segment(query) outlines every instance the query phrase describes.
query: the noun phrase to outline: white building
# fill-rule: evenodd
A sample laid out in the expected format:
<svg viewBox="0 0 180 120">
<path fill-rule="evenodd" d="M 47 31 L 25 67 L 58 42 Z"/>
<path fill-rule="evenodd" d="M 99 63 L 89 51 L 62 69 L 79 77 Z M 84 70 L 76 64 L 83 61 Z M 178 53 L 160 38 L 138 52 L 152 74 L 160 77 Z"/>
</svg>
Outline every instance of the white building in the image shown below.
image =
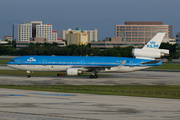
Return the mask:
<svg viewBox="0 0 180 120">
<path fill-rule="evenodd" d="M 180 32 L 177 32 L 176 35 L 176 42 L 178 47 L 180 47 Z"/>
<path fill-rule="evenodd" d="M 48 41 L 57 41 L 57 32 L 53 32 L 52 28 L 52 24 L 42 24 L 42 21 L 26 21 L 25 24 L 13 24 L 13 39 L 16 39 L 16 41 L 29 41 L 31 37 L 32 38 L 45 38 L 47 42 Z"/>
<path fill-rule="evenodd" d="M 13 37 L 11 36 L 3 36 L 3 41 L 8 40 L 8 41 L 12 41 L 13 39 Z"/>
<path fill-rule="evenodd" d="M 95 30 L 83 30 L 83 31 L 84 32 L 88 34 L 88 43 L 90 43 L 92 41 L 97 41 L 97 29 L 93 29 Z M 60 38 L 64 39 L 62 40 L 67 40 L 67 34 L 71 31 L 75 32 L 76 33 L 81 33 L 82 31 L 82 30 L 80 28 L 76 28 L 76 30 L 69 29 L 65 30 L 61 30 L 60 33 Z"/>
</svg>

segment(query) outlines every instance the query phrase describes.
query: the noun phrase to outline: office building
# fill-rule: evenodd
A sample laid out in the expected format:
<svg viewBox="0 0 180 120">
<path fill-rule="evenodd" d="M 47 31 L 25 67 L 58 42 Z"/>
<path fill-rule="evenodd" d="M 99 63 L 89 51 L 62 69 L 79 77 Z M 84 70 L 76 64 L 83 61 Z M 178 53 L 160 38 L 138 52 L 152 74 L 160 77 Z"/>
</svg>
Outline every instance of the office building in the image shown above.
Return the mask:
<svg viewBox="0 0 180 120">
<path fill-rule="evenodd" d="M 94 48 L 98 48 L 102 50 L 105 49 L 113 48 L 114 46 L 118 47 L 116 46 L 122 47 L 126 47 L 130 46 L 137 47 L 142 47 L 146 44 L 143 42 L 138 42 L 140 41 L 136 42 L 127 42 L 121 37 L 107 37 L 106 36 L 105 41 L 103 41 L 91 42 L 91 47 Z"/>
<path fill-rule="evenodd" d="M 26 21 L 25 24 L 13 24 L 13 39 L 16 39 L 16 41 L 30 41 L 30 38 L 44 38 L 46 42 L 51 41 L 55 41 L 53 42 L 57 41 L 57 31 L 53 31 L 52 28 L 52 24 L 42 24 L 42 21 Z"/>
<path fill-rule="evenodd" d="M 177 32 L 176 35 L 176 41 L 177 47 L 180 47 L 180 32 Z"/>
<path fill-rule="evenodd" d="M 37 44 L 38 43 L 42 45 L 46 42 L 50 44 L 52 44 L 55 42 L 53 41 L 49 41 L 47 42 L 45 38 L 30 38 L 30 40 L 28 41 L 17 41 L 16 44 L 16 49 L 25 48 L 23 47 L 28 47 L 30 43 Z M 66 46 L 65 42 L 61 41 L 63 40 L 59 38 L 57 38 L 57 41 L 55 43 L 57 43 L 57 46 L 62 47 Z"/>
<path fill-rule="evenodd" d="M 88 34 L 88 41 L 89 43 L 93 41 L 97 41 L 97 29 L 91 30 L 81 30 L 81 28 L 76 28 L 76 30 L 69 29 L 65 30 L 61 30 L 60 33 L 60 38 L 64 39 L 62 40 L 67 40 L 67 36 L 68 38 L 67 34 L 72 31 L 75 33 L 81 33 L 82 31 Z"/>
<path fill-rule="evenodd" d="M 123 25 L 115 25 L 115 37 L 121 37 L 127 42 L 144 42 L 146 43 L 152 38 L 159 32 L 164 32 L 166 33 L 164 39 L 164 40 L 167 39 L 171 39 L 172 37 L 172 25 L 163 25 L 163 22 L 125 22 L 125 24 Z"/>
<path fill-rule="evenodd" d="M 76 33 L 74 31 L 70 31 L 67 35 L 67 45 L 72 44 L 82 45 L 83 44 L 87 45 L 88 43 L 88 34 L 84 32 Z"/>
</svg>

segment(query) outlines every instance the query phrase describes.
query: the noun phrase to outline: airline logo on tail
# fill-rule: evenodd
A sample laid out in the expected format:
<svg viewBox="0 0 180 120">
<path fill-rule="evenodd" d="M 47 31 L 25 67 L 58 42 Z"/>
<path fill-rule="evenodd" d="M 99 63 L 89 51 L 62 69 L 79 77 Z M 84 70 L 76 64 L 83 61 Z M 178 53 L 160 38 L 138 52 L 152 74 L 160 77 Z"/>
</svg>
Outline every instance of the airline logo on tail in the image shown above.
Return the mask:
<svg viewBox="0 0 180 120">
<path fill-rule="evenodd" d="M 155 43 L 157 42 L 151 41 L 150 44 L 147 44 L 147 48 L 159 48 L 159 45 L 157 44 Z"/>
</svg>

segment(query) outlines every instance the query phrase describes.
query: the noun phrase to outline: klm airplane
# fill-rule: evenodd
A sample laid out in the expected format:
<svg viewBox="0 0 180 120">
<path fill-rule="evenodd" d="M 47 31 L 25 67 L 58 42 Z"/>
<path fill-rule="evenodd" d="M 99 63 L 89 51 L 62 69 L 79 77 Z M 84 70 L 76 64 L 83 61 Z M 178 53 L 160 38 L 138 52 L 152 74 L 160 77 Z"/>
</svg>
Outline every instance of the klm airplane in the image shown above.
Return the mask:
<svg viewBox="0 0 180 120">
<path fill-rule="evenodd" d="M 23 56 L 14 58 L 10 60 L 7 64 L 7 66 L 20 70 L 26 71 L 28 75 L 26 76 L 30 78 L 30 73 L 34 71 L 55 71 L 59 72 L 62 71 L 67 73 L 67 75 L 76 75 L 83 74 L 83 72 L 89 72 L 93 73 L 88 77 L 93 78 L 98 78 L 98 77 L 97 73 L 102 72 L 128 72 L 135 71 L 152 67 L 153 66 L 157 66 L 162 64 L 162 61 L 158 61 L 154 58 L 159 58 L 164 55 L 169 54 L 169 50 L 162 49 L 158 49 L 164 37 L 165 33 L 158 33 L 141 49 L 136 48 L 132 50 L 132 51 L 134 58 L 118 57 L 99 57 L 93 56 L 95 57 L 89 56 Z"/>
</svg>

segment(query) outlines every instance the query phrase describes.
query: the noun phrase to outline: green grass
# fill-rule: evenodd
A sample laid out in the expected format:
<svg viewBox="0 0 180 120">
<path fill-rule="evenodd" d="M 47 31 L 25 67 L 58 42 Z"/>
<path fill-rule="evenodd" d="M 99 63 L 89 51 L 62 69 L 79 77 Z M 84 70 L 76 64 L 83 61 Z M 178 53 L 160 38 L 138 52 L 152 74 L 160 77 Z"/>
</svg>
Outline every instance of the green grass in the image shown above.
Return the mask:
<svg viewBox="0 0 180 120">
<path fill-rule="evenodd" d="M 178 85 L 137 85 L 22 85 L 24 86 L 18 85 L 1 85 L 0 88 L 20 89 L 29 90 L 47 91 L 58 92 L 79 93 L 95 94 L 108 95 L 116 95 L 129 96 L 146 97 L 163 98 L 180 99 L 180 86 Z"/>
<path fill-rule="evenodd" d="M 7 65 L 5 64 L 11 60 L 9 59 L 0 59 L 0 65 Z"/>
<path fill-rule="evenodd" d="M 11 75 L 22 76 L 26 76 L 27 75 L 26 71 L 16 70 L 0 70 L 0 75 Z M 57 74 L 66 74 L 66 72 L 47 72 L 41 71 L 43 72 L 35 72 L 31 73 L 31 76 L 57 76 Z M 84 73 L 82 74 L 78 75 L 80 76 L 88 76 L 92 74 L 89 73 Z M 97 75 L 100 76 L 109 76 L 111 75 L 99 74 Z M 74 77 L 73 75 L 72 77 Z"/>
<path fill-rule="evenodd" d="M 162 65 L 158 66 L 156 66 L 148 69 L 161 70 L 180 70 L 180 64 L 178 63 L 163 63 Z"/>
</svg>

